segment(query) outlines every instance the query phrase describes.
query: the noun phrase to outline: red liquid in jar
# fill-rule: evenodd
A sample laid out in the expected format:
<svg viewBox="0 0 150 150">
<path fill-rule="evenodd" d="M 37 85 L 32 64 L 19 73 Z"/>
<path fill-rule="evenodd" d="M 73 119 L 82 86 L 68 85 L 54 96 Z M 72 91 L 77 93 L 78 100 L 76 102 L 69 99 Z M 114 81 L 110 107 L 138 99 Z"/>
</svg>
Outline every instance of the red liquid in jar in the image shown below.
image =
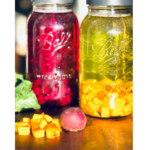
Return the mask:
<svg viewBox="0 0 150 150">
<path fill-rule="evenodd" d="M 26 58 L 27 66 L 27 79 L 33 82 L 32 90 L 33 90 L 37 97 L 39 104 L 43 105 L 44 104 L 48 104 L 52 106 L 63 106 L 72 104 L 77 106 L 78 102 L 78 67 L 79 69 L 78 62 L 79 36 L 79 25 L 76 17 L 73 12 L 61 13 L 46 13 L 32 12 L 28 20 L 28 28 L 27 32 L 28 36 L 28 50 Z"/>
</svg>

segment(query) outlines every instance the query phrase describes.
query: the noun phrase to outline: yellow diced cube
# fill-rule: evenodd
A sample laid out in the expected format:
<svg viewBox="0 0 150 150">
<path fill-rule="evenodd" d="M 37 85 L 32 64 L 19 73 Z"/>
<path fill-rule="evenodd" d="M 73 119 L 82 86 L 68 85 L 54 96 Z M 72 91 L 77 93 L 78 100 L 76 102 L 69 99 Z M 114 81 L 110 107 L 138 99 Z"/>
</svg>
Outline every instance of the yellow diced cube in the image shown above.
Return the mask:
<svg viewBox="0 0 150 150">
<path fill-rule="evenodd" d="M 30 123 L 31 122 L 30 118 L 25 117 L 21 120 L 24 122 Z"/>
<path fill-rule="evenodd" d="M 88 94 L 89 92 L 93 90 L 91 86 L 89 85 L 84 85 L 82 88 L 82 90 L 84 94 Z"/>
<path fill-rule="evenodd" d="M 129 102 L 129 104 L 131 107 L 132 110 L 133 108 L 133 100 Z"/>
<path fill-rule="evenodd" d="M 32 132 L 33 136 L 36 138 L 40 138 L 45 137 L 45 130 L 35 130 L 33 131 Z"/>
<path fill-rule="evenodd" d="M 18 127 L 18 134 L 21 135 L 29 135 L 30 133 L 30 127 Z"/>
<path fill-rule="evenodd" d="M 81 103 L 85 105 L 87 101 L 86 96 L 87 95 L 82 94 L 81 99 Z"/>
<path fill-rule="evenodd" d="M 32 118 L 33 119 L 43 119 L 43 114 L 34 114 Z"/>
<path fill-rule="evenodd" d="M 129 104 L 123 107 L 123 112 L 126 116 L 127 115 L 131 112 L 131 106 Z"/>
<path fill-rule="evenodd" d="M 96 111 L 95 110 L 92 114 L 92 116 L 95 116 L 100 117 L 100 114 Z"/>
<path fill-rule="evenodd" d="M 94 91 L 90 92 L 90 93 L 86 95 L 86 99 L 89 101 L 92 101 L 90 100 L 94 99 L 94 97 L 98 94 Z"/>
<path fill-rule="evenodd" d="M 93 99 L 93 103 L 97 105 L 101 105 L 102 101 L 100 100 L 96 97 Z"/>
<path fill-rule="evenodd" d="M 60 125 L 59 119 L 54 119 L 53 118 L 52 123 L 56 125 L 60 132 L 62 132 L 61 127 L 61 123 Z"/>
<path fill-rule="evenodd" d="M 109 116 L 109 108 L 101 107 L 101 117 L 108 118 Z"/>
<path fill-rule="evenodd" d="M 106 86 L 115 85 L 115 82 L 110 79 L 106 78 L 102 79 L 104 80 L 101 80 L 100 84 L 101 84 Z"/>
<path fill-rule="evenodd" d="M 48 115 L 44 115 L 44 119 L 48 122 L 50 122 L 54 119 L 52 117 Z"/>
<path fill-rule="evenodd" d="M 109 98 L 108 97 L 104 97 L 104 100 L 103 100 L 101 105 L 104 107 L 109 108 L 110 107 L 109 102 Z"/>
<path fill-rule="evenodd" d="M 20 122 L 15 122 L 15 132 L 18 132 L 18 123 Z"/>
<path fill-rule="evenodd" d="M 95 105 L 94 103 L 90 101 L 89 103 L 88 101 L 88 104 L 89 108 L 93 110 L 98 111 L 100 107 L 99 105 Z"/>
<path fill-rule="evenodd" d="M 46 137 L 50 139 L 52 139 L 56 137 L 60 136 L 60 132 L 56 125 L 52 123 L 50 123 L 46 129 Z"/>
<path fill-rule="evenodd" d="M 111 116 L 118 116 L 122 114 L 122 108 L 115 108 L 111 110 Z"/>
<path fill-rule="evenodd" d="M 120 108 L 124 106 L 126 102 L 127 101 L 123 98 L 115 98 L 115 108 Z"/>
<path fill-rule="evenodd" d="M 89 80 L 85 81 L 85 84 L 90 85 L 91 85 L 97 82 L 95 79 L 87 79 Z"/>
<path fill-rule="evenodd" d="M 133 93 L 129 93 L 127 94 L 126 94 L 124 98 L 126 98 L 128 104 L 130 101 L 133 101 Z"/>
<path fill-rule="evenodd" d="M 45 129 L 43 128 L 47 125 L 47 121 L 44 119 L 42 119 L 39 126 L 40 128 L 41 129 Z"/>
</svg>

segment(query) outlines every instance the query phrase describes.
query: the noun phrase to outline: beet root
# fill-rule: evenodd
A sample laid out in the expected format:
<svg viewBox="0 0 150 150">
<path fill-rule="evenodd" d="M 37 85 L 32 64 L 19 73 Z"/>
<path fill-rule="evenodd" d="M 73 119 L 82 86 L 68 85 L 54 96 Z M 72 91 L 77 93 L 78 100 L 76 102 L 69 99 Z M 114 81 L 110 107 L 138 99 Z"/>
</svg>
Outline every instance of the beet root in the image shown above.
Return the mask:
<svg viewBox="0 0 150 150">
<path fill-rule="evenodd" d="M 86 118 L 85 114 L 77 107 L 71 107 L 67 109 L 63 112 L 62 113 L 60 117 L 60 121 L 61 125 L 65 130 L 75 132 L 83 130 L 85 127 L 87 119 Z"/>
</svg>

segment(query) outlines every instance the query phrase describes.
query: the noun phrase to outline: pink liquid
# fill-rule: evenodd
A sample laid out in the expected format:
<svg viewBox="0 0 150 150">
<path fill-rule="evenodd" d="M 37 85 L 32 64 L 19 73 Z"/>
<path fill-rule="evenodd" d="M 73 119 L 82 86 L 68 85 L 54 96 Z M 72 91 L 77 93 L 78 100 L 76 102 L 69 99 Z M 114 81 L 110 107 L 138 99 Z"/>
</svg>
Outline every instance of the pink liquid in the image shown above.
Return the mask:
<svg viewBox="0 0 150 150">
<path fill-rule="evenodd" d="M 63 106 L 72 104 L 77 106 L 78 102 L 78 60 L 79 38 L 79 26 L 78 21 L 76 17 L 73 12 L 61 13 L 46 13 L 32 12 L 29 17 L 28 24 L 28 32 L 27 30 L 28 38 L 28 50 L 26 59 L 27 63 L 27 79 L 33 82 L 32 88 L 36 95 L 38 100 L 39 104 L 43 105 L 44 104 L 48 104 L 52 106 Z"/>
</svg>

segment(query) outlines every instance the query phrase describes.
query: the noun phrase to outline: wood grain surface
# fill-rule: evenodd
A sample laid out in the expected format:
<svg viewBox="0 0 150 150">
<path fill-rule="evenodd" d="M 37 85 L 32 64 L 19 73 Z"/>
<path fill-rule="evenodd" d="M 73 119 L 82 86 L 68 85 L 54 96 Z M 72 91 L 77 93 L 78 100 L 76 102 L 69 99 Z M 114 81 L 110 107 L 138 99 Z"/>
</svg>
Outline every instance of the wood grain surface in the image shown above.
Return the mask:
<svg viewBox="0 0 150 150">
<path fill-rule="evenodd" d="M 127 117 L 116 119 L 101 119 L 88 116 L 87 117 L 87 124 L 84 130 L 79 132 L 69 132 L 65 131 L 61 133 L 60 137 L 53 139 L 49 139 L 45 138 L 35 139 L 31 134 L 28 136 L 19 136 L 16 132 L 15 137 L 15 150 L 132 150 L 133 148 L 133 115 L 130 115 Z M 44 107 L 39 110 L 32 110 L 19 113 L 15 113 L 15 122 L 19 122 L 22 117 L 28 117 L 32 118 L 33 114 L 35 113 L 39 113 L 43 112 L 46 114 L 50 115 L 55 118 L 59 118 L 62 111 L 69 107 L 57 108 L 52 108 Z"/>
</svg>

